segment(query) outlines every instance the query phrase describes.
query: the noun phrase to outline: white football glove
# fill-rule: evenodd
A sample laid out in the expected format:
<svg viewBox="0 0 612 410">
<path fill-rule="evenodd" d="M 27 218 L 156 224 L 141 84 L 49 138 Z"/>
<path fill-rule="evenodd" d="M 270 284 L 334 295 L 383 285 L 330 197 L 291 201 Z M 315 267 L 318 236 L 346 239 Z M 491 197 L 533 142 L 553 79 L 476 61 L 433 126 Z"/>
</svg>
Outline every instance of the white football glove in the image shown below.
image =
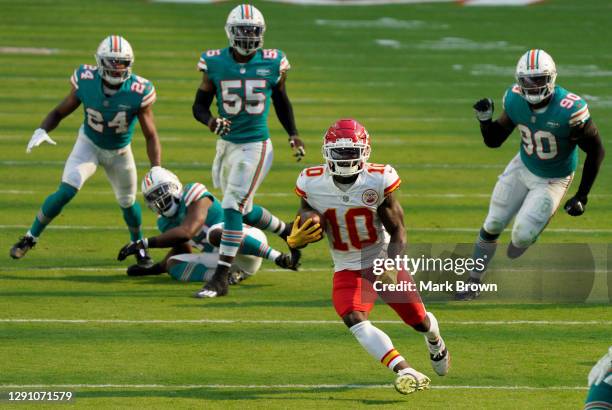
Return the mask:
<svg viewBox="0 0 612 410">
<path fill-rule="evenodd" d="M 40 145 L 44 142 L 54 145 L 56 145 L 56 143 L 47 133 L 44 129 L 38 127 L 34 132 L 27 146 L 26 153 L 31 153 L 32 149 Z"/>
<path fill-rule="evenodd" d="M 493 115 L 494 109 L 494 103 L 492 99 L 488 98 L 484 98 L 476 102 L 473 106 L 476 116 L 479 121 L 486 121 L 491 120 Z"/>
<path fill-rule="evenodd" d="M 607 354 L 603 356 L 591 370 L 588 376 L 588 383 L 589 387 L 593 385 L 599 385 L 606 377 L 608 373 L 612 367 L 612 345 Z"/>
<path fill-rule="evenodd" d="M 217 117 L 219 118 L 214 118 L 209 128 L 210 128 L 212 132 L 220 136 L 223 136 L 230 132 L 231 128 L 231 121 L 227 119 L 222 117 Z"/>
</svg>

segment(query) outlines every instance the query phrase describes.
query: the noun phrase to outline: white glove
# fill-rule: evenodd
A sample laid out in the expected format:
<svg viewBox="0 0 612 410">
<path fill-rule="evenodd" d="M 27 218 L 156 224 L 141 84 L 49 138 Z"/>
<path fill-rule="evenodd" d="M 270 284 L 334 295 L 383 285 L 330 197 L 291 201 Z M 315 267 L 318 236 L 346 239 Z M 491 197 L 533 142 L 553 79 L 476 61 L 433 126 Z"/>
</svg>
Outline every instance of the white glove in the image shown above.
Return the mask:
<svg viewBox="0 0 612 410">
<path fill-rule="evenodd" d="M 494 103 L 492 99 L 488 98 L 484 98 L 476 102 L 473 106 L 476 116 L 479 121 L 487 121 L 492 119 L 494 108 Z"/>
<path fill-rule="evenodd" d="M 32 149 L 40 145 L 44 142 L 54 145 L 56 145 L 56 141 L 52 140 L 45 130 L 41 128 L 37 128 L 34 132 L 27 146 L 26 153 L 31 153 Z"/>
<path fill-rule="evenodd" d="M 231 128 L 231 121 L 227 119 L 222 117 L 217 117 L 219 118 L 214 118 L 209 128 L 210 128 L 212 132 L 220 136 L 223 136 L 230 132 Z"/>
<path fill-rule="evenodd" d="M 589 387 L 593 385 L 599 385 L 606 377 L 608 373 L 612 367 L 612 347 L 610 347 L 609 352 L 600 359 L 590 372 L 588 376 L 588 383 Z"/>
</svg>

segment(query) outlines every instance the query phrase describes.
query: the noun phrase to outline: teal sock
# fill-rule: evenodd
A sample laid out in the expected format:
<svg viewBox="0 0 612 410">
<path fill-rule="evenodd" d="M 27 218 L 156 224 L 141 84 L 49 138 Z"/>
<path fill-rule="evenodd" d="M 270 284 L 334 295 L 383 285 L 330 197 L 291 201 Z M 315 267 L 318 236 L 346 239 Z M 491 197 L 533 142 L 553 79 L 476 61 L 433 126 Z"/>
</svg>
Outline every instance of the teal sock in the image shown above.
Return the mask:
<svg viewBox="0 0 612 410">
<path fill-rule="evenodd" d="M 238 211 L 229 208 L 224 210 L 224 226 L 221 238 L 220 249 L 220 255 L 232 258 L 236 255 L 242 241 L 242 214 Z"/>
<path fill-rule="evenodd" d="M 245 215 L 244 214 L 243 221 L 247 224 L 260 229 L 269 231 L 277 234 L 281 234 L 285 230 L 286 224 L 268 210 L 258 205 L 253 205 L 252 211 Z"/>
<path fill-rule="evenodd" d="M 482 280 L 486 272 L 488 266 L 496 252 L 498 234 L 490 234 L 483 229 L 481 229 L 474 247 L 472 258 L 474 260 L 481 260 L 482 268 L 474 268 L 470 273 L 470 277 L 474 279 Z"/>
<path fill-rule="evenodd" d="M 251 255 L 268 259 L 274 261 L 282 253 L 274 249 L 250 235 L 244 235 L 242 243 L 240 250 L 240 253 L 246 255 Z"/>
<path fill-rule="evenodd" d="M 57 191 L 46 198 L 28 233 L 34 237 L 39 237 L 45 228 L 56 216 L 60 214 L 64 206 L 72 200 L 78 191 L 77 189 L 70 185 L 62 182 L 59 186 Z"/>
<path fill-rule="evenodd" d="M 202 264 L 183 262 L 175 263 L 170 267 L 169 272 L 172 277 L 177 280 L 187 282 L 202 282 L 211 278 L 214 273 L 214 268 L 209 268 Z"/>
<path fill-rule="evenodd" d="M 122 210 L 124 220 L 129 229 L 131 240 L 133 242 L 137 241 L 143 237 L 142 233 L 141 228 L 142 221 L 141 208 L 138 202 L 135 202 L 133 205 L 127 208 L 121 208 Z"/>
</svg>

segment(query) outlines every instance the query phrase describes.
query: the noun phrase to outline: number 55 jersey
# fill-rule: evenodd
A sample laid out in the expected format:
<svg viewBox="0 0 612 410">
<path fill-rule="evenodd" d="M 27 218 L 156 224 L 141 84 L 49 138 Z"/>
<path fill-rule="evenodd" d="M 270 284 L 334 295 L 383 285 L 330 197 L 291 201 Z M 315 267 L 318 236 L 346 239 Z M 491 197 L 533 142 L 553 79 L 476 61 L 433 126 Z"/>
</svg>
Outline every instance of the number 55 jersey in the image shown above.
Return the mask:
<svg viewBox="0 0 612 410">
<path fill-rule="evenodd" d="M 155 88 L 151 82 L 134 74 L 121 84 L 120 88 L 113 95 L 109 96 L 104 93 L 102 80 L 96 66 L 81 65 L 74 73 L 70 79 L 71 84 L 76 90 L 76 95 L 83 104 L 84 108 L 84 119 L 83 130 L 86 135 L 97 147 L 108 150 L 115 150 L 125 147 L 131 142 L 139 110 L 154 103 L 156 99 Z"/>
<path fill-rule="evenodd" d="M 324 216 L 326 224 L 325 228 L 330 245 L 335 271 L 348 270 L 360 270 L 371 267 L 375 258 L 386 256 L 386 247 L 390 238 L 377 213 L 377 209 L 385 201 L 385 196 L 396 190 L 400 186 L 401 181 L 395 169 L 389 165 L 367 163 L 352 185 L 345 190 L 338 188 L 326 166 L 318 166 L 304 169 L 298 177 L 295 190 L 296 194 L 304 199 L 311 207 Z"/>
<path fill-rule="evenodd" d="M 208 50 L 202 54 L 197 66 L 199 70 L 205 72 L 216 88 L 216 99 L 219 116 L 229 119 L 232 123 L 230 132 L 221 138 L 234 143 L 244 143 L 268 140 L 269 136 L 267 121 L 272 90 L 277 84 L 283 74 L 290 69 L 290 64 L 282 51 L 275 49 L 260 49 L 256 51 L 254 56 L 246 63 L 238 63 L 231 54 L 231 47 L 218 50 Z"/>
<path fill-rule="evenodd" d="M 556 85 L 550 102 L 542 110 L 533 110 L 521 95 L 520 87 L 515 85 L 507 90 L 503 99 L 503 107 L 508 116 L 517 127 L 521 135 L 520 155 L 523 162 L 530 172 L 540 177 L 547 178 L 560 178 L 565 177 L 573 173 L 577 167 L 578 157 L 576 142 L 570 140 L 570 132 L 572 127 L 579 126 L 587 122 L 590 116 L 586 102 L 580 97 Z"/>
</svg>

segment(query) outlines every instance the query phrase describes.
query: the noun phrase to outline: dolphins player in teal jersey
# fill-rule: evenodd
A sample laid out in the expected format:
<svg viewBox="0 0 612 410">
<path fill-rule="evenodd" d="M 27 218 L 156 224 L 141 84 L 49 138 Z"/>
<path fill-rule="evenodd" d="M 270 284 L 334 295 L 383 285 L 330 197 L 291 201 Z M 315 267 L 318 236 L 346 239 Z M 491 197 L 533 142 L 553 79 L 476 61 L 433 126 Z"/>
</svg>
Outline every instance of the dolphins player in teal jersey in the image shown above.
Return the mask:
<svg viewBox="0 0 612 410">
<path fill-rule="evenodd" d="M 146 174 L 142 183 L 142 193 L 149 208 L 158 214 L 157 225 L 162 234 L 127 244 L 119 251 L 118 260 L 122 261 L 128 256 L 149 248 L 171 248 L 166 257 L 161 261 L 148 268 L 135 265 L 129 267 L 127 273 L 132 276 L 158 275 L 167 271 L 176 280 L 205 282 L 211 279 L 215 271 L 219 257 L 218 248 L 223 228 L 223 213 L 220 202 L 201 183 L 191 183 L 183 186 L 177 176 L 168 170 L 157 166 Z M 233 262 L 231 269 L 231 279 L 235 283 L 255 274 L 261 265 L 263 258 L 269 259 L 281 268 L 296 270 L 299 265 L 299 260 L 270 247 L 264 234 L 257 228 L 244 226 L 239 253 Z M 194 248 L 202 252 L 192 253 Z"/>
<path fill-rule="evenodd" d="M 104 39 L 100 44 L 95 55 L 97 66 L 81 65 L 70 78 L 71 90 L 66 98 L 50 112 L 33 135 L 27 147 L 27 153 L 44 142 L 56 145 L 48 134 L 58 126 L 62 120 L 73 112 L 82 104 L 84 108 L 84 121 L 78 132 L 77 140 L 65 165 L 61 183 L 57 191 L 46 198 L 30 229 L 10 250 L 11 258 L 20 259 L 37 243 L 39 237 L 45 228 L 73 198 L 100 165 L 104 168 L 122 212 L 133 242 L 142 238 L 141 227 L 141 209 L 136 201 L 137 181 L 137 171 L 130 144 L 133 136 L 136 120 L 140 123 L 146 142 L 148 156 L 152 167 L 161 166 L 161 148 L 154 121 L 152 106 L 156 99 L 155 88 L 151 82 L 132 73 L 134 55 L 131 46 L 123 37 L 112 35 Z M 149 266 L 153 264 L 145 250 L 136 255 L 137 262 L 142 266 Z"/>
<path fill-rule="evenodd" d="M 214 278 L 201 290 L 201 297 L 213 297 L 226 295 L 230 267 L 239 247 L 242 233 L 242 215 L 247 216 L 253 226 L 267 225 L 266 229 L 286 238 L 290 230 L 285 223 L 269 213 L 253 214 L 252 206 L 254 194 L 271 168 L 273 153 L 267 121 L 271 99 L 279 120 L 289 136 L 289 142 L 298 161 L 305 155 L 304 145 L 298 136 L 291 104 L 286 91 L 286 74 L 290 67 L 287 57 L 279 49 L 263 49 L 263 38 L 266 27 L 262 13 L 251 5 L 243 4 L 234 8 L 228 16 L 225 28 L 230 44 L 227 48 L 203 52 L 197 66 L 204 74 L 193 105 L 193 116 L 219 136 L 213 168 L 213 184 L 223 191 L 224 228 L 221 240 L 219 264 Z M 215 97 L 217 102 L 218 118 L 211 115 L 210 106 Z"/>
<path fill-rule="evenodd" d="M 495 148 L 500 147 L 517 127 L 521 138 L 519 153 L 510 162 L 496 184 L 491 197 L 489 212 L 481 229 L 474 250 L 474 259 L 481 258 L 487 261 L 483 269 L 471 271 L 468 282 L 477 284 L 481 282 L 488 264 L 495 253 L 498 238 L 510 221 L 515 216 L 511 241 L 507 251 L 508 257 L 514 259 L 523 254 L 537 239 L 557 209 L 564 195 L 568 190 L 578 163 L 578 147 L 586 153 L 581 182 L 575 195 L 566 202 L 564 209 L 570 216 L 579 216 L 584 213 L 588 198 L 605 154 L 604 149 L 598 130 L 590 116 L 587 104 L 582 98 L 555 84 L 557 72 L 553 59 L 543 50 L 533 49 L 521 56 L 516 68 L 516 83 L 507 90 L 503 98 L 503 110 L 496 121 L 492 121 L 493 111 L 493 101 L 487 98 L 477 102 L 474 106 L 484 141 L 488 147 Z M 456 294 L 458 300 L 471 300 L 479 296 L 477 289 Z"/>
</svg>

